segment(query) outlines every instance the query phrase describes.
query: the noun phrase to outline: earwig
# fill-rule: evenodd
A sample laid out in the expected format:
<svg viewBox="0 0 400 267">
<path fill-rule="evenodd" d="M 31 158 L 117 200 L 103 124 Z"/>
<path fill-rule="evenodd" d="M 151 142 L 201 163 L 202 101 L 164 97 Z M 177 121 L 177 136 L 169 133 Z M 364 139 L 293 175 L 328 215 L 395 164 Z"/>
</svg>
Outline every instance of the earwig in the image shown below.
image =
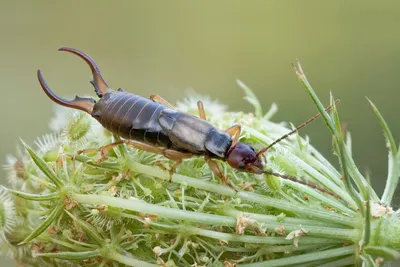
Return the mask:
<svg viewBox="0 0 400 267">
<path fill-rule="evenodd" d="M 226 161 L 231 167 L 239 171 L 257 174 L 269 174 L 310 186 L 325 193 L 334 194 L 316 186 L 300 180 L 294 177 L 265 170 L 261 158 L 270 148 L 321 116 L 321 114 L 316 115 L 287 134 L 273 142 L 268 146 L 256 152 L 252 146 L 239 141 L 241 126 L 235 125 L 223 131 L 217 128 L 206 119 L 203 103 L 198 100 L 199 117 L 174 110 L 173 106 L 159 95 L 152 95 L 149 99 L 127 92 L 122 89 L 111 90 L 103 78 L 99 68 L 93 59 L 82 51 L 65 47 L 58 50 L 72 53 L 83 59 L 90 66 L 93 77 L 92 84 L 95 92 L 100 99 L 96 101 L 92 98 L 84 98 L 76 96 L 74 100 L 66 100 L 57 96 L 47 85 L 39 69 L 37 73 L 41 87 L 50 99 L 63 106 L 87 112 L 108 130 L 125 139 L 94 150 L 104 152 L 115 146 L 123 144 L 130 145 L 138 149 L 162 155 L 171 160 L 176 162 L 170 170 L 170 179 L 178 166 L 185 159 L 195 156 L 204 156 L 205 160 L 210 168 L 224 184 L 232 186 L 219 168 L 216 160 Z M 86 152 L 94 149 L 89 149 L 80 152 Z M 330 111 L 332 106 L 325 110 Z"/>
</svg>

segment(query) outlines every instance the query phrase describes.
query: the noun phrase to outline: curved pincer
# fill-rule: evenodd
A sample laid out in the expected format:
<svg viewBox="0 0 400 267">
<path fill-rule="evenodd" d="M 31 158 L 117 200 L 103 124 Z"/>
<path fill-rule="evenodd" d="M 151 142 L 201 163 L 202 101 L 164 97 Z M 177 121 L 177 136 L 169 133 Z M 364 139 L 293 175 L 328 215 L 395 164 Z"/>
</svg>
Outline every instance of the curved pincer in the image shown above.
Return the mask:
<svg viewBox="0 0 400 267">
<path fill-rule="evenodd" d="M 47 95 L 47 96 L 55 102 L 63 106 L 64 106 L 76 109 L 82 110 L 90 114 L 91 114 L 95 103 L 96 103 L 94 99 L 90 98 L 84 98 L 76 96 L 74 100 L 70 101 L 71 100 L 66 100 L 59 97 L 50 89 L 44 79 L 40 70 L 38 70 L 37 73 L 38 79 L 43 90 Z"/>
<path fill-rule="evenodd" d="M 88 55 L 85 53 L 79 50 L 73 48 L 63 47 L 58 50 L 60 51 L 64 51 L 72 53 L 78 56 L 84 60 L 88 64 L 91 69 L 93 77 L 93 79 L 91 82 L 95 89 L 96 94 L 101 98 L 109 89 L 109 87 L 103 78 L 99 68 L 95 61 Z"/>
</svg>

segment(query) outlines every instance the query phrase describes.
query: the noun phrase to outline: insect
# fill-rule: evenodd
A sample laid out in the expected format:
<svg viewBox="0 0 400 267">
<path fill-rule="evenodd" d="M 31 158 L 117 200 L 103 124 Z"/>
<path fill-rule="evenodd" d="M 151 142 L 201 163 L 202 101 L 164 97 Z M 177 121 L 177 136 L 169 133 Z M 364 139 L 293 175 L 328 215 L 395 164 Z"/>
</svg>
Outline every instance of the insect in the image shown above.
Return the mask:
<svg viewBox="0 0 400 267">
<path fill-rule="evenodd" d="M 241 126 L 235 125 L 225 130 L 218 129 L 206 119 L 203 103 L 198 100 L 199 117 L 174 110 L 173 106 L 159 95 L 151 95 L 149 99 L 127 92 L 122 89 L 111 90 L 103 78 L 98 66 L 92 58 L 83 52 L 73 48 L 62 47 L 58 50 L 72 53 L 85 60 L 91 69 L 93 77 L 92 83 L 95 92 L 100 99 L 96 101 L 92 98 L 85 98 L 76 96 L 74 100 L 67 100 L 59 97 L 49 88 L 42 75 L 40 68 L 37 72 L 38 78 L 42 88 L 49 98 L 60 105 L 79 110 L 85 111 L 98 121 L 107 129 L 113 133 L 124 138 L 123 140 L 107 145 L 95 150 L 105 152 L 111 148 L 125 143 L 138 149 L 162 155 L 175 162 L 170 171 L 170 179 L 178 166 L 185 159 L 195 156 L 203 156 L 209 167 L 223 183 L 232 187 L 228 180 L 219 168 L 216 160 L 226 161 L 231 167 L 239 171 L 258 174 L 266 173 L 305 184 L 320 190 L 315 186 L 290 176 L 277 173 L 269 170 L 265 170 L 261 157 L 273 146 L 321 116 L 318 114 L 264 148 L 257 152 L 250 145 L 240 142 Z M 331 105 L 326 111 L 332 110 Z"/>
</svg>

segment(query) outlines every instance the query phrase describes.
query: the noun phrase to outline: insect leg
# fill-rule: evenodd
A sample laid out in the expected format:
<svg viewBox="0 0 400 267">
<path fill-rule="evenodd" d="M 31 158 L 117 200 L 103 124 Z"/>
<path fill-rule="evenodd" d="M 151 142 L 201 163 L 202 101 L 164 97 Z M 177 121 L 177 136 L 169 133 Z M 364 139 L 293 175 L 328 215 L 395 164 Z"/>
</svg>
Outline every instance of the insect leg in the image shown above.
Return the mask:
<svg viewBox="0 0 400 267">
<path fill-rule="evenodd" d="M 171 104 L 166 100 L 160 96 L 156 94 L 154 94 L 150 96 L 150 99 L 169 108 L 172 109 L 174 109 L 173 105 Z"/>
<path fill-rule="evenodd" d="M 203 102 L 199 100 L 197 103 L 199 114 L 200 118 L 204 120 L 206 120 L 206 116 L 204 108 Z"/>
<path fill-rule="evenodd" d="M 216 161 L 212 159 L 208 156 L 204 156 L 205 160 L 207 163 L 209 167 L 213 172 L 213 173 L 219 177 L 223 184 L 227 185 L 233 189 L 233 190 L 237 191 L 221 171 Z"/>
<path fill-rule="evenodd" d="M 175 172 L 177 167 L 182 163 L 183 159 L 191 158 L 193 155 L 189 153 L 185 153 L 170 149 L 164 149 L 163 151 L 163 155 L 169 159 L 175 161 L 175 163 L 171 168 L 169 171 L 170 177 L 170 182 L 172 182 L 172 176 Z"/>
<path fill-rule="evenodd" d="M 232 147 L 236 145 L 238 143 L 241 132 L 241 126 L 239 125 L 235 125 L 225 130 L 229 135 L 233 136 Z"/>
<path fill-rule="evenodd" d="M 99 148 L 92 148 L 80 150 L 76 153 L 79 155 L 80 154 L 94 152 L 100 152 L 101 156 L 100 161 L 104 161 L 107 157 L 108 151 L 112 148 L 119 145 L 124 144 L 135 147 L 135 148 L 152 153 L 160 154 L 163 155 L 163 149 L 159 148 L 156 147 L 142 142 L 130 140 L 121 140 L 101 147 Z"/>
<path fill-rule="evenodd" d="M 172 176 L 176 169 L 182 162 L 183 159 L 191 158 L 193 155 L 189 153 L 185 153 L 170 149 L 164 149 L 153 146 L 142 142 L 131 140 L 122 140 L 104 146 L 96 149 L 97 148 L 86 149 L 78 151 L 78 154 L 93 152 L 101 152 L 101 157 L 100 161 L 104 161 L 107 157 L 108 150 L 112 148 L 119 145 L 124 144 L 135 147 L 135 148 L 152 153 L 158 154 L 162 155 L 171 160 L 176 162 L 169 171 L 170 173 L 170 182 L 172 182 Z"/>
</svg>

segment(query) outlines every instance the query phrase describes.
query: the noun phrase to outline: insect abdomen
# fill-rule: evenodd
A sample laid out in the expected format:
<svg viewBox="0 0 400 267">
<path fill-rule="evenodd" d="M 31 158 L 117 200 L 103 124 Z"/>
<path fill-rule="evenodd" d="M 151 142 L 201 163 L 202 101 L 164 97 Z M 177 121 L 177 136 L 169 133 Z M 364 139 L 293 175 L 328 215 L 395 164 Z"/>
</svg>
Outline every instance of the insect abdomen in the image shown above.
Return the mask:
<svg viewBox="0 0 400 267">
<path fill-rule="evenodd" d="M 166 107 L 151 100 L 137 95 L 121 91 L 115 91 L 109 94 L 104 95 L 95 106 L 94 111 L 92 115 L 107 129 L 116 134 L 124 138 L 133 140 L 142 141 L 155 145 L 166 147 L 170 147 L 171 143 L 169 139 L 163 131 L 158 122 L 157 119 L 161 111 L 167 108 Z"/>
<path fill-rule="evenodd" d="M 231 145 L 232 141 L 231 137 L 224 132 L 219 130 L 212 124 L 200 118 L 187 114 L 167 109 L 162 111 L 158 120 L 162 128 L 168 135 L 171 141 L 174 145 L 182 150 L 195 154 L 207 154 L 213 157 L 220 158 L 224 158 L 227 151 Z"/>
</svg>

